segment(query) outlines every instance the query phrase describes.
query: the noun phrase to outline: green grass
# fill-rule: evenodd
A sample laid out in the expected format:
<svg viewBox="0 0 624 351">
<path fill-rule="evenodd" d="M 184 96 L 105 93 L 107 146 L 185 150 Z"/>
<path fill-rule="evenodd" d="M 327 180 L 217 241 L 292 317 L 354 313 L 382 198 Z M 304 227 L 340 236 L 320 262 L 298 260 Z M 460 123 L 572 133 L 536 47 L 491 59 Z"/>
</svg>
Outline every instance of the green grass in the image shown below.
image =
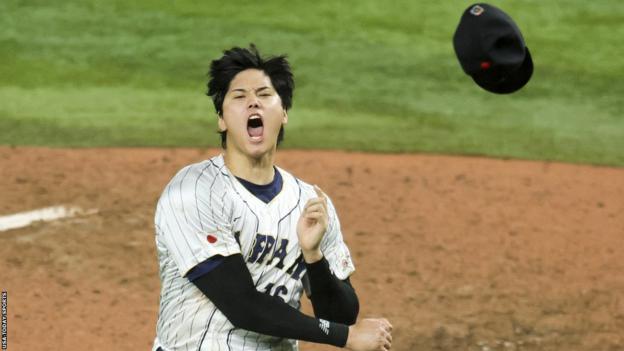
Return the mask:
<svg viewBox="0 0 624 351">
<path fill-rule="evenodd" d="M 389 152 L 421 152 L 480 155 L 624 166 L 624 50 L 619 43 L 624 36 L 624 2 L 617 0 L 587 1 L 490 1 L 506 10 L 520 26 L 534 59 L 535 73 L 529 85 L 515 94 L 504 96 L 490 94 L 478 88 L 460 69 L 450 41 L 461 13 L 471 1 L 420 2 L 412 1 L 291 1 L 237 2 L 174 0 L 103 1 L 67 0 L 61 2 L 2 0 L 0 8 L 0 144 L 70 146 L 217 146 L 216 121 L 211 101 L 204 94 L 208 64 L 226 48 L 256 43 L 264 53 L 288 54 L 295 73 L 297 86 L 284 146 L 300 148 L 329 148 Z"/>
</svg>

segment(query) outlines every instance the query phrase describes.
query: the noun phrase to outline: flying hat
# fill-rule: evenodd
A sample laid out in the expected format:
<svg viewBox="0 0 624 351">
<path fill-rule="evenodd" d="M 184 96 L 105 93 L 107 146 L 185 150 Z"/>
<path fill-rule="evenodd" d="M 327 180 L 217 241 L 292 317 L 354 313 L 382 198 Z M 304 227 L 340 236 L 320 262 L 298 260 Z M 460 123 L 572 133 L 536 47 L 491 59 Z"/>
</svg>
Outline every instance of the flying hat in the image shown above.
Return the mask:
<svg viewBox="0 0 624 351">
<path fill-rule="evenodd" d="M 500 9 L 488 4 L 480 3 L 472 5 L 465 10 L 454 34 L 453 41 L 454 48 L 462 69 L 482 88 L 493 93 L 504 94 L 512 93 L 523 87 L 531 78 L 533 71 L 533 64 L 531 56 L 518 27 L 510 17 Z"/>
</svg>

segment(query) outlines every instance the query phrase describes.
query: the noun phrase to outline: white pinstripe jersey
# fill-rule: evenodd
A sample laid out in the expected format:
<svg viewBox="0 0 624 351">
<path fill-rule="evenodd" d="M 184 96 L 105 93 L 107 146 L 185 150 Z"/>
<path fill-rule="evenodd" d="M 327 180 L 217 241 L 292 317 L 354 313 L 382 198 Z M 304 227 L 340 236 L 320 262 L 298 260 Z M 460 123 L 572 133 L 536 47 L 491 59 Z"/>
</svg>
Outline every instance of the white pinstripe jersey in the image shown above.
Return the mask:
<svg viewBox="0 0 624 351">
<path fill-rule="evenodd" d="M 317 196 L 312 186 L 277 168 L 283 179 L 282 191 L 267 204 L 255 197 L 225 167 L 223 155 L 185 167 L 166 186 L 158 202 L 155 219 L 156 238 L 161 284 L 160 306 L 154 350 L 159 346 L 166 350 L 220 351 L 231 350 L 297 350 L 297 341 L 268 336 L 235 328 L 199 289 L 185 277 L 191 268 L 210 257 L 220 255 L 242 254 L 257 289 L 262 292 L 278 296 L 295 308 L 299 308 L 303 289 L 302 278 L 305 273 L 305 266 L 298 243 L 296 228 L 299 217 L 308 199 Z M 321 249 L 335 275 L 344 280 L 355 270 L 349 252 L 343 240 L 338 218 L 333 204 L 328 200 L 329 225 L 321 244 Z"/>
</svg>

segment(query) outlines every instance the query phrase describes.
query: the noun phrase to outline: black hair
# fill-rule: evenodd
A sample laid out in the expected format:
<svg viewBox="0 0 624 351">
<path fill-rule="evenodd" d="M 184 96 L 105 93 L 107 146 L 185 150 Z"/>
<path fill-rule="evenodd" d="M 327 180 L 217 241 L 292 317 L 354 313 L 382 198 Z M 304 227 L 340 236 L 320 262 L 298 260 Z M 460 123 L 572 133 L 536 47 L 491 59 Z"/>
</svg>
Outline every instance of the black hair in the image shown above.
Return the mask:
<svg viewBox="0 0 624 351">
<path fill-rule="evenodd" d="M 257 69 L 262 71 L 269 77 L 274 88 L 281 99 L 283 108 L 287 111 L 292 105 L 292 101 L 294 86 L 294 81 L 290 66 L 285 55 L 276 56 L 265 58 L 261 57 L 255 45 L 252 43 L 248 49 L 246 48 L 235 47 L 225 51 L 222 57 L 211 62 L 209 74 L 210 78 L 207 85 L 208 89 L 207 93 L 212 99 L 219 118 L 223 118 L 223 102 L 231 82 L 237 74 L 246 69 Z M 221 136 L 221 144 L 224 149 L 226 146 L 226 132 L 218 132 Z M 278 145 L 283 140 L 284 132 L 282 125 L 279 132 L 277 141 Z"/>
</svg>

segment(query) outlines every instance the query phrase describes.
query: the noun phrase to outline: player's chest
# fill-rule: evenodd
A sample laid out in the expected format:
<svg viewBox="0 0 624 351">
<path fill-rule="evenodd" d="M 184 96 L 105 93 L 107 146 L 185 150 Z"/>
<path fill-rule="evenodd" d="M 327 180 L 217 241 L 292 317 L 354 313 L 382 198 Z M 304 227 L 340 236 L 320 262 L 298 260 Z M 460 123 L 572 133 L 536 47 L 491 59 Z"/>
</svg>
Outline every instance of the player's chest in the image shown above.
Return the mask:
<svg viewBox="0 0 624 351">
<path fill-rule="evenodd" d="M 286 201 L 279 203 L 275 203 L 267 204 L 249 201 L 240 201 L 234 204 L 235 210 L 233 214 L 232 229 L 241 247 L 243 254 L 247 253 L 251 256 L 262 255 L 262 252 L 258 253 L 259 250 L 270 251 L 291 251 L 292 246 L 298 246 L 298 242 L 296 229 L 302 208 L 298 201 Z"/>
<path fill-rule="evenodd" d="M 233 232 L 237 233 L 239 243 L 243 245 L 251 241 L 264 240 L 270 241 L 275 240 L 281 243 L 281 240 L 296 241 L 297 236 L 296 231 L 297 223 L 301 213 L 298 206 L 288 209 L 269 206 L 262 206 L 250 207 L 244 206 L 234 215 L 232 226 Z"/>
</svg>

